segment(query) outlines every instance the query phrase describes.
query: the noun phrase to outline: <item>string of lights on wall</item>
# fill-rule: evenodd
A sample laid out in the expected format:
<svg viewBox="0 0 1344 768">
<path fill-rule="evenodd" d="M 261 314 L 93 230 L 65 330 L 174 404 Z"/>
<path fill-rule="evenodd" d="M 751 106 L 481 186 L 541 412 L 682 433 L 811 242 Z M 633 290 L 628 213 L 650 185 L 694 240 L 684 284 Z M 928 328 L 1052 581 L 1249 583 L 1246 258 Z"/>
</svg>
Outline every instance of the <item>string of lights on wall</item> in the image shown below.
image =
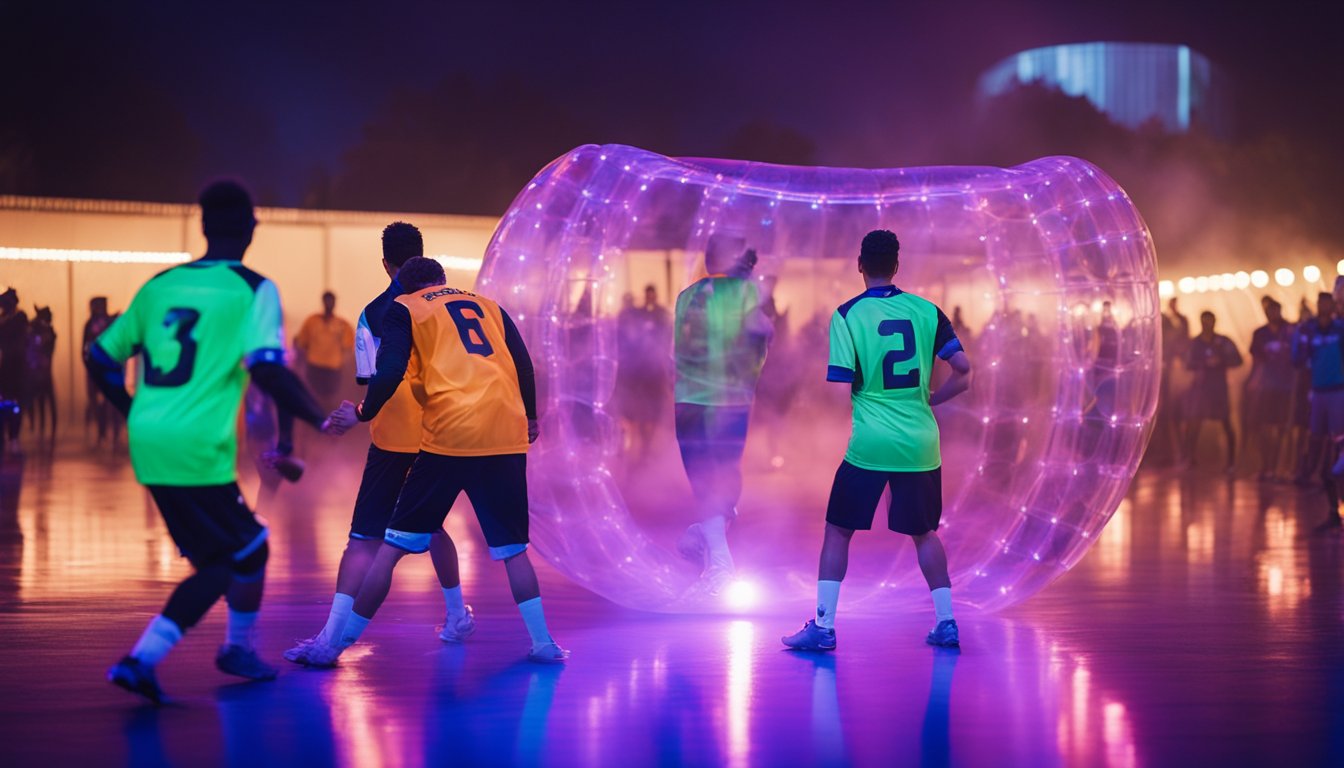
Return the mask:
<svg viewBox="0 0 1344 768">
<path fill-rule="evenodd" d="M 1288 268 L 1278 268 L 1272 274 L 1265 270 L 1245 271 L 1199 276 L 1186 276 L 1176 280 L 1162 280 L 1159 284 L 1159 294 L 1164 299 L 1182 295 L 1237 290 L 1252 288 L 1262 289 L 1268 287 L 1272 281 L 1279 286 L 1287 288 L 1297 283 L 1298 273 Z M 1301 278 L 1308 286 L 1320 283 L 1323 277 L 1322 270 L 1314 265 L 1308 265 L 1301 270 Z M 1336 264 L 1336 273 L 1344 276 L 1344 259 Z"/>
<path fill-rule="evenodd" d="M 191 254 L 183 252 L 58 249 L 0 247 L 0 260 L 90 263 L 140 264 L 180 264 L 192 260 Z"/>
</svg>

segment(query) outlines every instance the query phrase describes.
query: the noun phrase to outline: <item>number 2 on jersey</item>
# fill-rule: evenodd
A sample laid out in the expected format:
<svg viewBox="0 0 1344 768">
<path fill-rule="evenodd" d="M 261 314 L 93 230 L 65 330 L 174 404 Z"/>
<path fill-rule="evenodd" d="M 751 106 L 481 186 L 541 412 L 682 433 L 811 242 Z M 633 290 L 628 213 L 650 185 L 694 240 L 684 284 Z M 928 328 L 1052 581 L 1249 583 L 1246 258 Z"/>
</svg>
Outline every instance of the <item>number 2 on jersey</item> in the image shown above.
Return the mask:
<svg viewBox="0 0 1344 768">
<path fill-rule="evenodd" d="M 146 385 L 160 387 L 177 387 L 186 384 L 192 376 L 197 350 L 197 343 L 191 334 L 200 318 L 200 314 L 197 310 L 189 308 L 170 308 L 164 317 L 163 324 L 165 328 L 175 326 L 173 339 L 181 346 L 177 361 L 172 369 L 165 372 L 153 363 L 148 348 L 143 351 L 145 363 L 144 381 Z"/>
<path fill-rule="evenodd" d="M 878 327 L 878 333 L 882 336 L 900 335 L 902 342 L 901 348 L 888 351 L 883 358 L 883 379 L 884 389 L 889 390 L 915 388 L 920 386 L 920 371 L 918 365 L 905 373 L 896 374 L 896 365 L 916 358 L 915 334 L 912 322 L 907 319 L 889 319 L 881 321 Z"/>
<path fill-rule="evenodd" d="M 486 315 L 477 303 L 467 300 L 457 300 L 444 305 L 453 319 L 464 347 L 468 353 L 487 357 L 493 354 L 494 350 L 486 336 L 485 330 L 480 321 Z M 466 310 L 470 310 L 476 317 L 469 317 L 464 314 Z"/>
</svg>

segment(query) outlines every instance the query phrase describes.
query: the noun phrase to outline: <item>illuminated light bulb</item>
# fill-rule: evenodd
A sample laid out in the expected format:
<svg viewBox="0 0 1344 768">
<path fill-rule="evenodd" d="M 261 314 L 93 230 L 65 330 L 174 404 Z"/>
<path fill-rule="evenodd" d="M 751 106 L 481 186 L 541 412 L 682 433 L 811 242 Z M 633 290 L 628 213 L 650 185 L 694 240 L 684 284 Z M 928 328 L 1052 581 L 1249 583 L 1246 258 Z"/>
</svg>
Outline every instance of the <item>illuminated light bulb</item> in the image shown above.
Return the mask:
<svg viewBox="0 0 1344 768">
<path fill-rule="evenodd" d="M 1303 278 L 1308 283 L 1316 283 L 1320 281 L 1321 277 L 1321 271 L 1316 265 L 1308 265 L 1303 270 Z"/>
<path fill-rule="evenodd" d="M 1256 270 L 1250 274 L 1251 284 L 1257 288 L 1265 288 L 1269 283 L 1269 276 L 1267 272 L 1263 270 Z M 1340 264 L 1344 264 L 1343 260 Z M 1340 274 L 1344 274 L 1343 270 Z"/>
<path fill-rule="evenodd" d="M 1170 280 L 1163 280 L 1159 282 L 1159 294 L 1160 298 L 1165 299 L 1172 298 L 1175 294 L 1175 284 Z"/>
<path fill-rule="evenodd" d="M 1195 278 L 1187 276 L 1180 279 L 1177 284 L 1179 289 L 1182 294 L 1189 294 L 1195 292 L 1196 284 Z"/>
<path fill-rule="evenodd" d="M 1276 283 L 1283 287 L 1288 287 L 1294 284 L 1295 280 L 1295 274 L 1292 270 L 1285 268 L 1280 268 L 1275 271 L 1274 276 Z"/>
<path fill-rule="evenodd" d="M 1195 291 L 1199 293 L 1207 293 L 1210 289 L 1210 280 L 1208 276 L 1201 276 L 1195 279 Z"/>
<path fill-rule="evenodd" d="M 1340 275 L 1344 275 L 1344 259 L 1339 260 L 1336 265 L 1337 273 Z"/>
<path fill-rule="evenodd" d="M 1234 274 L 1230 273 L 1223 273 L 1219 278 L 1219 283 L 1222 290 L 1233 290 L 1236 286 L 1236 278 Z"/>
<path fill-rule="evenodd" d="M 1236 289 L 1246 289 L 1251 283 L 1251 275 L 1244 271 L 1240 271 L 1235 274 Z"/>
</svg>

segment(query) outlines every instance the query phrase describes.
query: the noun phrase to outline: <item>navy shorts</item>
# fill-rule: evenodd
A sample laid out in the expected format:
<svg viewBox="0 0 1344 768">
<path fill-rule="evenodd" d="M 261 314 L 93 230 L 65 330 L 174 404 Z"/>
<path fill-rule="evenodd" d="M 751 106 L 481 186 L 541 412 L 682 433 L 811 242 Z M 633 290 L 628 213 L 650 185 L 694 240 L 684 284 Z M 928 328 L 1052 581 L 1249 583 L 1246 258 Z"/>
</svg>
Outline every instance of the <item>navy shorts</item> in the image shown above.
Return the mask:
<svg viewBox="0 0 1344 768">
<path fill-rule="evenodd" d="M 371 444 L 369 450 L 351 521 L 350 538 L 362 540 L 382 540 L 408 474 L 418 454 L 388 451 Z"/>
<path fill-rule="evenodd" d="M 510 454 L 468 457 L 446 456 L 421 451 L 415 458 L 385 532 L 384 542 L 413 553 L 425 552 L 429 546 L 430 535 L 440 529 L 457 498 L 464 490 L 473 507 L 493 559 L 500 560 L 519 554 L 527 548 L 529 528 L 526 464 L 526 454 Z"/>
<path fill-rule="evenodd" d="M 237 484 L 229 483 L 215 486 L 177 486 L 147 485 L 148 489 L 160 511 L 172 539 L 183 555 L 197 568 L 222 561 L 237 563 L 258 549 L 267 540 L 267 529 L 250 510 Z"/>
<path fill-rule="evenodd" d="M 923 472 L 887 472 L 864 469 L 843 461 L 836 473 L 827 508 L 827 522 L 842 528 L 857 530 L 871 530 L 877 507 L 884 489 L 890 487 L 891 495 L 888 511 L 888 528 L 895 532 L 910 535 L 921 535 L 938 529 L 942 511 L 941 468 Z"/>
<path fill-rule="evenodd" d="M 682 461 L 693 492 L 700 504 L 710 512 L 732 518 L 741 493 L 742 483 L 740 467 L 748 432 L 750 406 L 708 406 L 686 403 L 675 403 L 675 428 Z"/>
</svg>

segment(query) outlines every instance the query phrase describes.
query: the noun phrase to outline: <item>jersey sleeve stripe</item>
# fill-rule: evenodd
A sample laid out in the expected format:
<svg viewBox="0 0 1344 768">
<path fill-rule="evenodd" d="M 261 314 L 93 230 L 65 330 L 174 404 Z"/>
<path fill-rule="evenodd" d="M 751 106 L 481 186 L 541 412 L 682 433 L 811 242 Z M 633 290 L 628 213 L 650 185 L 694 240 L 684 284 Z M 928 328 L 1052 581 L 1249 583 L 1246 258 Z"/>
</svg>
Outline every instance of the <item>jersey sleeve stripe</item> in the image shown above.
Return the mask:
<svg viewBox="0 0 1344 768">
<path fill-rule="evenodd" d="M 853 369 L 843 367 L 829 364 L 827 372 L 827 381 L 832 382 L 853 383 L 855 378 L 855 373 Z"/>
<path fill-rule="evenodd" d="M 938 357 L 944 360 L 948 360 L 957 353 L 965 351 L 959 339 L 953 338 L 944 345 L 938 352 Z"/>
<path fill-rule="evenodd" d="M 263 348 L 251 351 L 245 356 L 244 361 L 245 367 L 250 367 L 258 363 L 274 363 L 284 365 L 286 356 L 283 348 Z"/>
</svg>

